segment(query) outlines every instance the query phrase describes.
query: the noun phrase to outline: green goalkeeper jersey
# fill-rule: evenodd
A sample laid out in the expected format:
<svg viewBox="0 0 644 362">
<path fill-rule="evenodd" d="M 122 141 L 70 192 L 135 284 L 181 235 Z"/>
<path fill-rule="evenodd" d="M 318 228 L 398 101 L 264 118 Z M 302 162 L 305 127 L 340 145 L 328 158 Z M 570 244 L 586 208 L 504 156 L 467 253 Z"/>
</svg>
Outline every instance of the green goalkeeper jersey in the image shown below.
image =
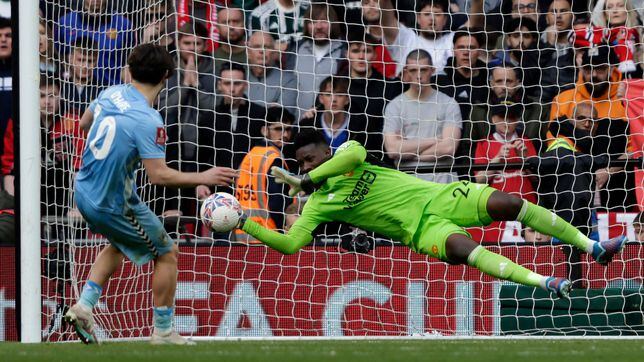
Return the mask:
<svg viewBox="0 0 644 362">
<path fill-rule="evenodd" d="M 312 231 L 322 223 L 334 221 L 351 224 L 361 229 L 374 232 L 399 241 L 415 249 L 418 226 L 424 211 L 433 196 L 446 185 L 424 181 L 399 171 L 379 166 L 366 162 L 366 149 L 356 141 L 349 141 L 338 148 L 333 158 L 324 163 L 309 173 L 312 181 L 317 184 L 321 184 L 320 188 L 311 194 L 302 211 L 301 217 L 296 221 L 287 234 L 283 234 L 266 229 L 249 219 L 244 225 L 243 230 L 269 246 L 284 253 L 293 253 L 313 240 Z"/>
</svg>

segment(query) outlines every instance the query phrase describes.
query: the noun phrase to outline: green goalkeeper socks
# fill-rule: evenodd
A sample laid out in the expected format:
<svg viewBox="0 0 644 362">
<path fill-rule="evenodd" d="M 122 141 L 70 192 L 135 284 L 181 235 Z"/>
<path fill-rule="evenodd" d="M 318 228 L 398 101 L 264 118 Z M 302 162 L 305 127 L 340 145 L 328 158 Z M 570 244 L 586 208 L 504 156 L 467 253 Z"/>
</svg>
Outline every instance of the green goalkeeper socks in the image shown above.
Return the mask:
<svg viewBox="0 0 644 362">
<path fill-rule="evenodd" d="M 545 282 L 547 278 L 531 271 L 515 263 L 503 256 L 487 250 L 481 246 L 477 246 L 468 257 L 468 265 L 475 267 L 482 272 L 499 279 L 507 280 L 524 285 L 545 289 Z"/>
<path fill-rule="evenodd" d="M 588 253 L 592 253 L 595 241 L 590 239 L 573 226 L 554 213 L 540 206 L 536 205 L 524 200 L 523 205 L 516 220 L 543 234 L 550 235 L 567 244 L 572 245 Z"/>
</svg>

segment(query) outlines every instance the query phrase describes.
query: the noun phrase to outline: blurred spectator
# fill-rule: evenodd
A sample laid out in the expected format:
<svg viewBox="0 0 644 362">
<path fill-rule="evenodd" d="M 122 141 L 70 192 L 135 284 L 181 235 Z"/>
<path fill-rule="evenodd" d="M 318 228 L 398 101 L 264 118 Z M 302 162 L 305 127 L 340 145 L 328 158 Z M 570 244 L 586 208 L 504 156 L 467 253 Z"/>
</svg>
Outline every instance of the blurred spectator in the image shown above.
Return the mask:
<svg viewBox="0 0 644 362">
<path fill-rule="evenodd" d="M 494 131 L 487 140 L 476 142 L 475 164 L 522 162 L 526 157 L 538 156 L 531 141 L 517 132 L 520 124 L 523 107 L 519 104 L 508 101 L 503 101 L 490 106 L 490 120 L 494 127 Z M 487 184 L 499 190 L 518 196 L 536 204 L 537 200 L 529 175 L 521 170 L 509 170 L 507 171 L 480 171 L 476 173 L 476 182 Z"/>
<path fill-rule="evenodd" d="M 246 47 L 246 34 L 244 14 L 241 9 L 232 7 L 222 7 L 218 12 L 218 18 L 217 27 L 219 34 L 219 47 L 212 53 L 215 60 L 215 74 L 220 74 L 221 65 L 228 62 L 234 62 L 243 65 L 247 64 Z"/>
<path fill-rule="evenodd" d="M 550 243 L 552 239 L 550 235 L 543 234 L 527 226 L 522 229 L 522 236 L 526 243 Z"/>
<path fill-rule="evenodd" d="M 304 18 L 304 33 L 302 41 L 298 42 L 297 52 L 291 55 L 287 64 L 287 69 L 294 69 L 298 79 L 298 97 L 297 104 L 301 113 L 310 109 L 315 105 L 316 93 L 324 79 L 335 74 L 338 70 L 340 60 L 345 59 L 346 45 L 337 38 L 340 34 L 339 21 L 333 8 L 324 3 L 313 3 L 308 9 Z"/>
<path fill-rule="evenodd" d="M 639 78 L 642 78 L 642 69 L 641 65 L 643 52 L 641 44 L 642 36 L 642 22 L 629 0 L 598 0 L 593 8 L 591 21 L 594 28 L 583 29 L 576 32 L 576 41 L 590 40 L 590 45 L 608 42 L 612 45 L 615 52 L 619 59 L 619 70 L 623 73 L 628 73 Z M 636 64 L 641 64 L 637 68 Z M 608 28 L 608 32 L 604 31 Z"/>
<path fill-rule="evenodd" d="M 171 0 L 166 0 L 161 2 L 149 4 L 145 9 L 145 14 L 143 15 L 144 23 L 140 28 L 142 29 L 138 38 L 140 44 L 152 42 L 159 45 L 164 46 L 171 52 L 177 49 L 174 43 L 175 38 L 173 34 L 176 29 L 176 25 L 175 16 L 172 15 L 172 7 L 168 2 Z"/>
<path fill-rule="evenodd" d="M 549 44 L 558 50 L 565 50 L 571 46 L 569 39 L 571 28 L 572 30 L 573 18 L 571 0 L 554 0 L 550 5 L 546 16 L 547 28 L 542 32 L 541 39 L 544 43 Z"/>
<path fill-rule="evenodd" d="M 309 6 L 309 1 L 303 0 L 268 0 L 253 10 L 250 16 L 250 30 L 268 32 L 278 43 L 278 49 L 283 51 L 295 49 L 295 45 L 302 37 L 304 29 L 304 16 Z M 322 14 L 316 14 L 316 16 L 327 16 L 326 12 Z M 339 21 L 336 16 L 335 22 Z M 310 15 L 307 19 L 311 19 Z"/>
<path fill-rule="evenodd" d="M 593 140 L 593 154 L 600 153 L 616 157 L 624 155 L 626 151 L 626 146 L 628 129 L 626 111 L 622 103 L 622 98 L 618 93 L 619 83 L 621 79 L 621 75 L 617 68 L 618 59 L 609 46 L 592 47 L 584 53 L 582 59 L 582 66 L 575 88 L 560 93 L 553 101 L 550 117 L 551 121 L 561 118 L 572 118 L 576 105 L 583 102 L 593 102 L 598 118 L 597 133 Z M 611 191 L 602 190 L 602 203 L 608 207 L 622 208 L 635 202 L 632 193 L 627 191 L 633 188 L 631 181 L 622 170 L 613 168 L 601 173 L 597 182 L 600 188 L 607 183 L 607 189 Z M 552 132 L 548 132 L 548 138 L 553 138 Z"/>
<path fill-rule="evenodd" d="M 345 78 L 330 76 L 323 80 L 320 86 L 318 98 L 322 108 L 311 117 L 302 119 L 299 124 L 300 130 L 313 129 L 321 131 L 326 141 L 330 146 L 333 153 L 341 145 L 349 140 L 354 139 L 364 144 L 366 125 L 364 114 L 351 114 L 347 111 L 350 99 L 348 92 L 349 88 L 349 81 Z"/>
<path fill-rule="evenodd" d="M 52 37 L 51 39 L 52 32 L 45 21 L 41 19 L 39 26 L 39 44 L 40 66 L 40 72 L 52 76 L 58 73 L 59 69 L 59 57 L 54 48 L 54 43 Z"/>
<path fill-rule="evenodd" d="M 501 102 L 508 101 L 523 105 L 523 110 L 520 115 L 520 123 L 519 121 L 520 134 L 532 140 L 533 142 L 545 138 L 547 127 L 544 111 L 539 103 L 533 102 L 526 97 L 522 86 L 522 82 L 514 66 L 507 64 L 502 64 L 491 69 L 489 79 L 489 85 L 490 89 L 488 102 L 485 104 L 473 105 L 471 113 L 472 127 L 471 134 L 466 134 L 464 138 L 468 137 L 474 140 L 487 138 L 490 133 L 489 112 L 490 108 L 488 104 L 499 104 Z"/>
<path fill-rule="evenodd" d="M 60 112 L 60 86 L 55 80 L 41 76 L 40 83 L 40 125 L 41 149 L 41 210 L 42 216 L 54 216 L 61 217 L 66 215 L 71 201 L 73 170 L 73 161 L 72 156 L 75 152 L 73 143 L 68 134 L 64 133 Z M 14 151 L 13 147 L 14 137 L 12 122 L 10 120 L 8 130 L 5 134 L 3 140 L 6 152 L 1 157 L 1 168 L 4 187 L 10 195 L 14 195 Z"/>
<path fill-rule="evenodd" d="M 97 53 L 94 41 L 88 38 L 79 37 L 71 45 L 71 49 L 67 56 L 67 70 L 63 75 L 61 84 L 62 114 L 79 117 L 84 113 L 90 102 L 95 99 L 104 87 L 98 85 L 94 77 L 93 69 L 95 69 L 97 62 Z"/>
<path fill-rule="evenodd" d="M 82 11 L 70 11 L 56 22 L 55 41 L 61 54 L 65 55 L 71 51 L 71 46 L 75 44 L 76 39 L 85 37 L 94 40 L 98 47 L 98 59 L 95 71 L 96 79 L 99 85 L 105 86 L 121 83 L 121 70 L 126 63 L 127 52 L 131 49 L 135 42 L 135 34 L 131 29 L 131 25 L 128 19 L 107 10 L 107 0 L 84 0 Z"/>
<path fill-rule="evenodd" d="M 451 30 L 457 30 L 463 27 L 472 28 L 480 28 L 485 30 L 485 37 L 481 37 L 483 47 L 486 49 L 493 48 L 499 39 L 501 34 L 501 28 L 510 11 L 502 13 L 502 7 L 506 1 L 504 0 L 450 0 L 450 12 L 452 20 Z"/>
<path fill-rule="evenodd" d="M 180 27 L 186 23 L 195 21 L 197 19 L 204 19 L 208 35 L 206 39 L 206 50 L 210 53 L 214 50 L 219 39 L 218 24 L 218 4 L 224 6 L 226 5 L 226 1 L 212 0 L 199 0 L 195 1 L 191 0 L 181 0 L 176 2 L 176 16 L 177 26 Z M 174 0 L 165 0 L 170 1 L 174 2 Z"/>
<path fill-rule="evenodd" d="M 554 49 L 550 57 L 543 63 L 542 72 L 542 80 L 541 103 L 550 103 L 555 96 L 560 92 L 574 86 L 576 73 L 575 54 L 575 50 L 571 41 L 570 32 L 573 27 L 573 17 L 572 8 L 570 0 L 556 0 L 551 3 L 546 17 L 548 26 L 542 34 L 541 39 L 545 45 Z M 585 20 L 581 16 L 577 18 L 578 25 Z"/>
<path fill-rule="evenodd" d="M 284 229 L 284 214 L 286 206 L 292 202 L 288 195 L 288 190 L 284 184 L 277 183 L 274 177 L 269 174 L 272 166 L 288 169 L 282 151 L 284 143 L 291 140 L 293 118 L 289 113 L 278 107 L 267 109 L 266 123 L 261 129 L 264 140 L 252 148 L 244 158 L 241 164 L 236 189 L 236 196 L 248 217 L 271 230 Z M 236 230 L 235 235 L 236 241 L 253 241 L 254 239 L 240 230 Z"/>
<path fill-rule="evenodd" d="M 249 100 L 245 95 L 247 85 L 245 68 L 237 63 L 228 63 L 222 65 L 217 84 L 218 93 L 221 97 L 221 101 L 216 107 L 214 112 L 202 112 L 204 116 L 199 119 L 198 157 L 200 168 L 207 168 L 213 165 L 229 167 L 237 169 L 241 163 L 244 156 L 250 149 L 253 144 L 264 139 L 261 133 L 266 117 L 266 108 Z M 206 194 L 202 187 L 198 194 L 200 198 Z"/>
<path fill-rule="evenodd" d="M 438 90 L 455 99 L 459 104 L 463 118 L 470 119 L 470 110 L 473 105 L 486 102 L 488 97 L 488 91 L 487 86 L 488 76 L 486 64 L 479 59 L 481 48 L 481 43 L 478 39 L 479 31 L 470 29 L 462 29 L 455 32 L 453 39 L 454 45 L 453 56 L 449 58 L 445 70 L 445 74 L 439 75 L 436 80 Z"/>
<path fill-rule="evenodd" d="M 491 12 L 498 8 L 502 0 L 450 0 L 451 29 L 456 30 L 463 27 L 481 27 L 485 24 L 484 19 L 487 12 Z"/>
<path fill-rule="evenodd" d="M 392 78 L 396 77 L 397 64 L 392 58 L 390 53 L 383 39 L 382 11 L 379 0 L 361 0 L 361 6 L 353 9 L 347 9 L 347 38 L 357 40 L 358 34 L 366 34 L 371 37 L 369 42 L 366 38 L 362 40 L 371 44 L 374 49 L 374 55 L 371 64 L 376 71 L 388 78 Z"/>
<path fill-rule="evenodd" d="M 537 0 L 506 0 L 503 5 L 503 12 L 506 14 L 510 14 L 510 19 L 529 19 L 535 23 L 535 24 L 539 24 L 539 8 Z"/>
<path fill-rule="evenodd" d="M 274 39 L 267 32 L 257 31 L 252 34 L 249 40 L 247 49 L 248 65 L 248 81 L 249 83 L 247 93 L 248 98 L 261 105 L 267 107 L 282 106 L 299 120 L 299 113 L 297 107 L 297 77 L 293 71 L 279 69 L 279 54 L 275 47 Z"/>
<path fill-rule="evenodd" d="M 8 123 L 12 113 L 12 35 L 11 20 L 7 18 L 0 18 L 0 104 L 2 105 L 0 108 L 0 136 L 4 135 L 6 131 Z M 3 147 L 0 143 L 0 155 L 4 154 Z"/>
<path fill-rule="evenodd" d="M 179 30 L 178 37 L 179 65 L 168 81 L 167 87 L 163 90 L 160 96 L 160 106 L 166 108 L 161 112 L 166 121 L 166 130 L 168 138 L 166 156 L 171 166 L 185 172 L 190 172 L 196 169 L 198 133 L 197 125 L 202 117 L 213 117 L 209 115 L 215 107 L 215 79 L 213 59 L 206 52 L 207 29 L 201 22 L 184 24 Z M 181 166 L 176 163 L 180 162 Z"/>
<path fill-rule="evenodd" d="M 548 49 L 545 45 L 541 44 L 536 24 L 529 18 L 516 19 L 509 20 L 504 26 L 505 40 L 505 46 L 503 50 L 498 52 L 489 65 L 493 67 L 504 63 L 508 63 L 513 65 L 522 72 L 521 76 L 526 94 L 532 97 L 540 98 L 541 86 L 541 70 L 544 62 L 551 58 L 552 49 Z"/>
<path fill-rule="evenodd" d="M 349 89 L 350 103 L 349 114 L 354 115 L 366 115 L 366 138 L 363 145 L 375 156 L 389 164 L 390 160 L 384 151 L 382 133 L 384 122 L 384 110 L 387 103 L 403 92 L 403 84 L 398 79 L 388 79 L 376 69 L 374 60 L 379 42 L 369 34 L 356 33 L 349 35 L 347 59 L 346 66 L 338 73 L 349 77 Z"/>
<path fill-rule="evenodd" d="M 644 242 L 644 212 L 639 212 L 635 218 L 633 222 L 634 232 L 636 240 L 637 241 Z"/>
<path fill-rule="evenodd" d="M 503 0 L 500 9 L 500 14 L 493 10 L 492 18 L 488 17 L 487 21 L 491 22 L 490 27 L 493 32 L 500 30 L 503 30 L 507 23 L 513 20 L 521 20 L 526 19 L 535 23 L 539 30 L 543 30 L 545 27 L 545 23 L 543 17 L 541 15 L 546 13 L 544 4 L 549 3 L 550 0 L 541 1 L 535 0 Z M 498 49 L 503 48 L 505 41 L 505 37 L 501 36 L 497 40 L 495 48 Z"/>
<path fill-rule="evenodd" d="M 16 237 L 15 228 L 14 197 L 4 190 L 0 189 L 0 246 L 15 245 L 15 235 Z"/>
<path fill-rule="evenodd" d="M 459 106 L 454 99 L 431 87 L 431 78 L 434 72 L 430 55 L 427 51 L 419 49 L 411 52 L 407 57 L 407 63 L 403 71 L 403 81 L 409 85 L 409 89 L 388 104 L 385 111 L 384 138 L 384 145 L 389 157 L 393 159 L 398 167 L 403 166 L 413 167 L 422 166 L 430 166 L 436 164 L 451 164 L 461 136 L 462 122 Z M 452 173 L 418 174 L 424 180 L 445 183 L 456 181 L 456 175 Z"/>
<path fill-rule="evenodd" d="M 474 7 L 476 7 L 472 4 L 477 2 L 477 0 L 450 0 L 450 11 L 453 12 L 455 11 L 454 5 L 456 5 L 456 9 L 460 12 L 467 13 L 471 12 Z M 502 4 L 503 0 L 480 0 L 483 4 L 484 8 L 481 10 L 484 12 L 491 12 Z"/>
<path fill-rule="evenodd" d="M 479 39 L 479 30 L 473 29 L 462 29 L 455 32 L 453 39 L 454 45 L 453 56 L 448 59 L 444 74 L 436 77 L 437 90 L 455 99 L 459 105 L 463 121 L 463 135 L 455 156 L 465 156 L 469 160 L 473 147 L 471 134 L 472 126 L 471 110 L 474 105 L 487 103 L 489 90 L 487 86 L 488 78 L 487 66 L 479 57 L 482 45 Z"/>
<path fill-rule="evenodd" d="M 426 50 L 431 56 L 436 74 L 442 74 L 448 59 L 452 55 L 453 39 L 453 34 L 450 29 L 449 0 L 416 0 L 416 14 L 417 32 L 399 23 L 395 16 L 395 10 L 391 0 L 381 0 L 381 5 L 383 10 L 382 19 L 385 40 L 392 58 L 398 63 L 397 74 L 402 72 L 409 53 L 417 49 Z"/>
<path fill-rule="evenodd" d="M 598 110 L 591 101 L 580 101 L 573 104 L 570 116 L 564 114 L 558 119 L 550 123 L 550 132 L 553 137 L 547 149 L 538 160 L 533 159 L 530 164 L 540 177 L 539 187 L 540 205 L 552 210 L 559 216 L 573 225 L 586 235 L 590 235 L 592 226 L 591 215 L 594 210 L 594 190 L 601 187 L 599 176 L 607 162 L 606 154 L 593 154 L 593 148 L 599 127 Z M 571 280 L 576 281 L 581 279 L 580 255 L 578 250 L 570 247 L 563 247 L 569 259 L 569 267 Z"/>
<path fill-rule="evenodd" d="M 613 27 L 624 26 L 630 28 L 636 27 L 642 25 L 638 14 L 633 5 L 633 1 L 625 0 L 598 0 L 595 4 L 592 13 L 592 22 L 595 26 L 612 28 Z"/>
</svg>

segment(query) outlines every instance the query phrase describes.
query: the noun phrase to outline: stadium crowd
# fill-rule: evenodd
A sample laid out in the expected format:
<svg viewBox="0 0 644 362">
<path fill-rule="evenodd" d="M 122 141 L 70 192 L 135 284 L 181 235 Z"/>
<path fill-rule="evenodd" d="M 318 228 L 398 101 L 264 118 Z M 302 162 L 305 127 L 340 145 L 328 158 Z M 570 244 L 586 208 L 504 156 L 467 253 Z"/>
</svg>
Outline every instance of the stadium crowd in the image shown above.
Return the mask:
<svg viewBox="0 0 644 362">
<path fill-rule="evenodd" d="M 267 172 L 273 164 L 298 172 L 291 146 L 296 134 L 306 129 L 319 130 L 334 150 L 346 140 L 357 139 L 381 162 L 391 167 L 420 170 L 418 178 L 444 183 L 462 179 L 475 180 L 546 206 L 591 235 L 597 210 L 644 211 L 643 181 L 640 172 L 606 165 L 609 158 L 641 157 L 644 137 L 641 105 L 644 101 L 642 27 L 644 0 L 575 0 L 306 0 L 148 1 L 72 0 L 63 2 L 41 1 L 40 37 L 42 174 L 42 216 L 77 217 L 71 198 L 74 173 L 80 166 L 85 138 L 77 123 L 91 101 L 106 87 L 128 81 L 126 62 L 129 50 L 138 43 L 153 42 L 167 46 L 176 57 L 177 65 L 157 103 L 167 127 L 157 135 L 167 144 L 167 163 L 178 170 L 195 171 L 216 165 L 240 169 L 241 175 L 235 193 L 253 218 L 274 229 L 288 229 L 298 209 L 288 194 Z M 11 19 L 0 18 L 0 146 L 3 198 L 14 194 L 14 157 L 11 112 Z M 143 187 L 142 194 L 166 220 L 188 219 L 189 233 L 203 234 L 195 223 L 199 200 L 216 190 L 203 186 L 178 190 Z M 523 163 L 523 168 L 472 171 L 470 164 Z"/>
</svg>

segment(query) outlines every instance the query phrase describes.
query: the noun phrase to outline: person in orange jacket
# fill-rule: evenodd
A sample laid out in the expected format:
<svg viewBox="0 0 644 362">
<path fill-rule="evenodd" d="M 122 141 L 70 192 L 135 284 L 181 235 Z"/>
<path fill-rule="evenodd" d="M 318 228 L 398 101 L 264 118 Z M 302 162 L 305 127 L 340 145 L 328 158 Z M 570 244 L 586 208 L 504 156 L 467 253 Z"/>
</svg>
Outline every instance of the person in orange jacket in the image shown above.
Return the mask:
<svg viewBox="0 0 644 362">
<path fill-rule="evenodd" d="M 623 91 L 620 87 L 622 75 L 617 68 L 620 60 L 609 45 L 601 45 L 587 49 L 583 55 L 577 83 L 574 88 L 562 92 L 554 98 L 549 118 L 551 123 L 559 119 L 573 119 L 576 105 L 586 102 L 591 102 L 597 113 L 598 125 L 597 133 L 593 140 L 593 149 L 590 153 L 606 153 L 613 158 L 624 157 L 627 151 L 628 137 L 628 120 L 626 109 L 623 104 Z M 595 180 L 597 191 L 604 188 L 611 191 L 602 191 L 602 205 L 609 207 L 627 208 L 635 202 L 632 195 L 629 176 L 624 173 L 621 168 L 607 168 L 597 171 Z M 552 145 L 556 136 L 549 131 L 547 135 L 548 146 Z M 573 141 L 567 141 L 571 146 Z"/>
<path fill-rule="evenodd" d="M 272 166 L 286 168 L 285 158 L 282 152 L 285 143 L 291 140 L 293 118 L 288 111 L 279 107 L 268 108 L 266 122 L 261 131 L 265 139 L 265 143 L 255 145 L 245 156 L 240 166 L 240 173 L 235 190 L 236 196 L 249 217 L 266 227 L 275 230 L 284 228 L 284 212 L 290 200 L 283 185 L 277 183 L 269 171 Z M 245 234 L 241 230 L 237 230 L 235 240 L 252 242 L 253 238 Z"/>
</svg>

